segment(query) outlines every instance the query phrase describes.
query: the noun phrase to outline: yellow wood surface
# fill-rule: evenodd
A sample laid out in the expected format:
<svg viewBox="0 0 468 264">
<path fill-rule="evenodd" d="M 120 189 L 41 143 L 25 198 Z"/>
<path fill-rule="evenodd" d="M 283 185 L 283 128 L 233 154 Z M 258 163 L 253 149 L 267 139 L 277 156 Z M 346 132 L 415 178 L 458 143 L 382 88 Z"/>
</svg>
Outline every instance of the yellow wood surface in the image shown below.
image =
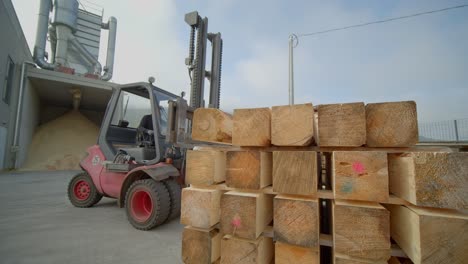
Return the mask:
<svg viewBox="0 0 468 264">
<path fill-rule="evenodd" d="M 441 263 L 451 263 L 458 264 L 465 263 L 468 258 L 468 215 L 459 212 L 455 210 L 449 210 L 422 208 L 411 206 L 407 207 L 398 205 L 386 205 L 391 213 L 391 234 L 393 238 L 414 263 L 426 263 L 430 264 Z"/>
<path fill-rule="evenodd" d="M 408 147 L 414 145 L 418 142 L 418 128 L 416 107 L 416 103 L 413 101 L 406 101 L 402 102 L 374 103 L 366 105 L 366 124 L 367 136 L 366 145 L 372 147 Z"/>
<path fill-rule="evenodd" d="M 341 146 L 358 147 L 364 145 L 366 142 L 366 120 L 364 103 L 349 103 L 345 104 L 338 104 L 318 105 L 318 134 L 320 146 L 336 147 Z"/>
<path fill-rule="evenodd" d="M 256 108 L 252 109 L 235 109 L 233 116 L 233 122 L 232 144 L 238 146 L 269 146 L 271 142 L 271 110 L 268 108 Z"/>
<path fill-rule="evenodd" d="M 225 170 L 226 162 L 226 154 L 224 151 L 208 150 L 187 150 L 187 157 L 186 161 L 187 163 L 186 176 L 185 180 L 186 184 L 202 185 L 209 185 L 225 181 L 226 169 Z"/>
<path fill-rule="evenodd" d="M 249 240 L 236 237 L 229 235 L 225 235 L 221 242 L 221 263 L 230 264 L 253 264 L 262 263 L 269 264 L 273 260 L 274 252 L 274 247 L 272 239 L 267 237 L 262 236 L 254 240 Z"/>
<path fill-rule="evenodd" d="M 333 246 L 335 254 L 340 254 L 356 258 L 365 259 L 373 261 L 387 261 L 390 257 L 390 251 L 391 247 L 390 240 L 390 213 L 383 207 L 377 203 L 339 200 L 335 200 L 332 204 L 333 222 L 333 230 L 334 240 Z"/>
<path fill-rule="evenodd" d="M 180 224 L 201 228 L 209 228 L 218 223 L 220 219 L 220 203 L 222 191 L 214 189 L 201 189 L 193 187 L 182 189 L 181 211 Z"/>
<path fill-rule="evenodd" d="M 311 248 L 303 247 L 292 245 L 287 244 L 276 241 L 275 244 L 275 264 L 320 264 L 320 254 L 318 248 Z"/>
<path fill-rule="evenodd" d="M 289 244 L 306 247 L 315 247 L 318 251 L 319 243 L 319 236 L 320 232 L 319 225 L 319 210 L 318 199 L 314 199 L 283 195 L 277 195 L 274 199 L 274 234 L 275 240 Z"/>
<path fill-rule="evenodd" d="M 277 106 L 272 107 L 271 118 L 271 134 L 272 144 L 278 146 L 306 146 L 311 144 L 314 139 L 314 109 L 312 103 L 304 104 Z"/>
<path fill-rule="evenodd" d="M 347 151 L 346 151 L 338 151 L 332 153 L 332 170 L 334 197 L 338 199 L 360 200 L 365 201 L 388 202 L 389 196 L 389 186 L 387 156 L 386 152 Z"/>
<path fill-rule="evenodd" d="M 185 227 L 182 234 L 182 261 L 188 264 L 211 263 L 219 259 L 220 255 L 220 245 L 222 236 L 217 229 L 209 230 L 202 230 L 189 227 Z"/>
<path fill-rule="evenodd" d="M 228 187 L 244 189 L 259 189 L 271 185 L 272 181 L 272 152 L 248 151 L 227 151 L 226 176 L 226 184 Z"/>
<path fill-rule="evenodd" d="M 468 153 L 445 153 L 415 152 L 417 153 L 395 154 L 389 154 L 389 166 L 390 192 L 403 199 L 415 205 L 430 207 L 445 208 L 449 208 L 468 211 Z"/>
<path fill-rule="evenodd" d="M 273 191 L 278 193 L 302 195 L 317 195 L 317 156 L 316 152 L 310 151 L 275 151 L 273 154 Z"/>
<path fill-rule="evenodd" d="M 234 191 L 230 191 L 223 194 L 221 200 L 221 215 L 220 224 L 222 233 L 248 239 L 255 239 L 259 237 L 271 221 L 273 216 L 273 197 L 274 196 L 262 193 L 250 193 Z"/>
<path fill-rule="evenodd" d="M 346 256 L 344 255 L 336 254 L 334 257 L 334 264 L 387 264 L 387 261 L 381 260 L 376 261 L 363 259 L 362 258 L 358 258 Z"/>
<path fill-rule="evenodd" d="M 195 110 L 192 123 L 192 138 L 193 140 L 209 142 L 213 142 L 232 143 L 232 135 L 233 123 L 232 116 L 218 109 L 210 108 L 199 108 Z"/>
</svg>

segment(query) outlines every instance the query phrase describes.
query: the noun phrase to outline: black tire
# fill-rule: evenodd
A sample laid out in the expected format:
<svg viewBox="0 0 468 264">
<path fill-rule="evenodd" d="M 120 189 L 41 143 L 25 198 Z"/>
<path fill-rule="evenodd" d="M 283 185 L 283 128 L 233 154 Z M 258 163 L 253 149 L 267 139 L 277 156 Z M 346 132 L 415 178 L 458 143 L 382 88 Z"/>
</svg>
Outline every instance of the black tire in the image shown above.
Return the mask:
<svg viewBox="0 0 468 264">
<path fill-rule="evenodd" d="M 125 207 L 128 220 L 136 229 L 143 230 L 149 230 L 164 223 L 168 218 L 170 210 L 170 198 L 168 190 L 162 182 L 158 182 L 151 179 L 137 180 L 131 185 L 126 193 L 125 200 Z M 151 202 L 147 202 L 149 198 Z"/>
<path fill-rule="evenodd" d="M 91 178 L 86 172 L 84 172 L 74 176 L 69 183 L 68 188 L 68 197 L 71 203 L 76 207 L 84 208 L 91 207 L 97 203 L 102 199 L 102 195 L 98 191 Z"/>
<path fill-rule="evenodd" d="M 165 180 L 163 182 L 169 192 L 171 202 L 170 205 L 170 212 L 167 221 L 168 222 L 180 216 L 181 208 L 181 188 L 180 184 L 174 179 L 173 178 Z"/>
</svg>

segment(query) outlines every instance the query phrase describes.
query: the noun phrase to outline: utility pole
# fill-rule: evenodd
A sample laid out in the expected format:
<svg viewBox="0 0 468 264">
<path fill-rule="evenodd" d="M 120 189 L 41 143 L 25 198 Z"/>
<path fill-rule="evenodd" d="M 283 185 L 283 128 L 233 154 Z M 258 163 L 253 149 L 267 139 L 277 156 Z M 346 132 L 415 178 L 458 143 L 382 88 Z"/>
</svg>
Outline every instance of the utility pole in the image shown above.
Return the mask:
<svg viewBox="0 0 468 264">
<path fill-rule="evenodd" d="M 294 61 L 293 54 L 293 50 L 295 46 L 294 44 L 294 40 L 298 41 L 297 40 L 297 36 L 293 34 L 292 33 L 289 37 L 289 105 L 294 105 L 294 65 L 293 59 Z M 296 41 L 296 45 L 297 47 L 297 43 Z"/>
</svg>

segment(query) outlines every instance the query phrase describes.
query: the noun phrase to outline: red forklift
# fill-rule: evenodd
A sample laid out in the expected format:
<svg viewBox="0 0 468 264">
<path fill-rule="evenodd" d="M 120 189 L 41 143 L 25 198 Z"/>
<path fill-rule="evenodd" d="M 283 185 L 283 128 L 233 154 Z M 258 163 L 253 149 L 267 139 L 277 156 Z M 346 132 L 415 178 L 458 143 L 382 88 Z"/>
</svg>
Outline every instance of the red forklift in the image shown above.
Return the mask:
<svg viewBox="0 0 468 264">
<path fill-rule="evenodd" d="M 210 81 L 210 95 L 208 107 L 219 108 L 222 53 L 222 39 L 220 33 L 207 33 L 208 19 L 200 17 L 196 11 L 185 15 L 185 21 L 191 27 L 189 55 L 185 60 L 191 81 L 190 105 L 184 98 L 184 92 L 179 97 L 153 85 L 154 78 L 150 78 L 149 82 L 122 85 L 115 88 L 107 107 L 98 138 L 97 144 L 89 148 L 86 156 L 80 163 L 83 172 L 73 177 L 68 186 L 68 198 L 75 207 L 91 207 L 100 201 L 103 196 L 117 199 L 119 207 L 125 207 L 127 218 L 134 227 L 141 230 L 148 230 L 180 216 L 181 187 L 184 183 L 185 157 L 186 150 L 192 148 L 194 143 L 190 137 L 192 116 L 195 109 L 206 106 L 203 98 L 205 77 Z M 212 43 L 211 70 L 205 71 L 206 48 L 208 40 Z"/>
</svg>

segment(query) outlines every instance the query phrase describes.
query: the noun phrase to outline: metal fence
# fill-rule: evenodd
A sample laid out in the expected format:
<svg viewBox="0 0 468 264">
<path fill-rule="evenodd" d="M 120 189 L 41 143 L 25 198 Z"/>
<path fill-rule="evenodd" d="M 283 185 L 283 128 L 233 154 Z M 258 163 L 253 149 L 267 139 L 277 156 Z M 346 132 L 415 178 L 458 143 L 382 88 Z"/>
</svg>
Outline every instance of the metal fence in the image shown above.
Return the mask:
<svg viewBox="0 0 468 264">
<path fill-rule="evenodd" d="M 468 142 L 468 118 L 464 119 L 451 120 L 435 122 L 419 123 L 419 141 L 422 142 Z"/>
</svg>

